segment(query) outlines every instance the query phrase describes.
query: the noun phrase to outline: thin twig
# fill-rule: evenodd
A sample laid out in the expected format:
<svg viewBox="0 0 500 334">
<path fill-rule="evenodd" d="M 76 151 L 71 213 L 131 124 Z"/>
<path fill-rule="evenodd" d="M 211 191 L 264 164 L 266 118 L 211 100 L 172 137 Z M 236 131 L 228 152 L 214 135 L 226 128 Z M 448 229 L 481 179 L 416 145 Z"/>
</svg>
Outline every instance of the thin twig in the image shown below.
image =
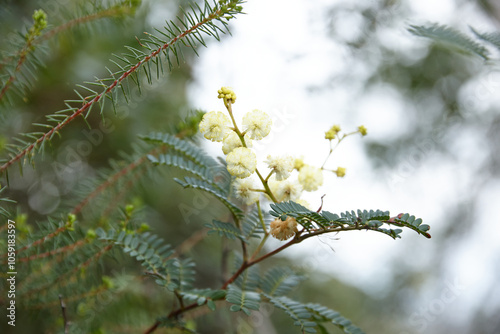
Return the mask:
<svg viewBox="0 0 500 334">
<path fill-rule="evenodd" d="M 222 15 L 224 13 L 220 10 L 211 14 L 203 20 L 199 22 L 175 37 L 170 42 L 166 43 L 150 54 L 146 56 L 140 61 L 126 71 L 101 93 L 96 95 L 93 99 L 84 104 L 72 114 L 65 118 L 65 120 L 59 123 L 50 130 L 45 133 L 34 142 L 20 152 L 15 156 L 9 160 L 0 167 L 0 173 L 4 171 L 12 165 L 23 158 L 46 140 L 49 140 L 64 127 L 81 115 L 108 94 L 124 80 L 132 74 L 134 73 L 143 65 L 159 55 L 163 51 L 188 35 L 192 33 L 202 26 Z"/>
<path fill-rule="evenodd" d="M 48 251 L 44 253 L 37 253 L 30 256 L 18 259 L 19 262 L 28 262 L 37 259 L 48 257 L 56 254 L 63 253 L 67 252 L 68 251 L 76 249 L 78 247 L 83 245 L 87 243 L 89 241 L 86 239 L 82 239 L 77 241 L 76 242 L 66 246 L 54 249 L 55 250 Z"/>
<path fill-rule="evenodd" d="M 64 329 L 64 333 L 67 334 L 69 333 L 69 324 L 66 313 L 66 306 L 62 298 L 62 295 L 59 295 L 60 304 L 63 317 Z"/>
<path fill-rule="evenodd" d="M 302 235 L 305 230 L 297 232 L 294 238 L 287 243 L 272 251 L 254 260 L 244 261 L 238 270 L 228 279 L 224 282 L 220 289 L 225 290 L 232 283 L 246 270 L 250 267 L 268 258 L 277 254 L 295 244 L 297 244 L 311 237 L 327 233 L 336 233 L 344 231 L 365 230 L 371 230 L 380 232 L 375 228 L 364 225 L 362 226 L 350 226 L 346 227 L 342 226 L 334 229 L 322 229 L 315 231 L 309 231 L 309 233 Z M 207 303 L 198 304 L 196 302 L 187 306 L 182 309 L 178 309 L 173 311 L 168 314 L 167 318 L 172 319 L 177 317 L 181 314 L 195 308 L 205 305 Z M 145 331 L 144 334 L 149 334 L 154 332 L 161 323 L 158 321 Z M 396 216 L 385 222 L 387 223 L 396 224 L 395 220 Z M 400 217 L 400 214 L 396 217 Z"/>
</svg>

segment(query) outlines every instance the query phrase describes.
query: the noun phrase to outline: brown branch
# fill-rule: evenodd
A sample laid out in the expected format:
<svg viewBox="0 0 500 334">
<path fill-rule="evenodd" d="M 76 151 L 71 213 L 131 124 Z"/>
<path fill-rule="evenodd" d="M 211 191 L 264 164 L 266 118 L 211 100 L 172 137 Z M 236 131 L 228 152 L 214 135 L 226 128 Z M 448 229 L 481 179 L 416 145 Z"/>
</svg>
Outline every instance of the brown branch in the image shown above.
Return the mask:
<svg viewBox="0 0 500 334">
<path fill-rule="evenodd" d="M 32 243 L 25 246 L 15 251 L 16 255 L 17 254 L 25 250 L 42 243 L 49 239 L 50 239 L 54 237 L 68 229 L 70 226 L 70 224 L 64 224 L 66 225 L 60 227 L 53 232 L 37 240 Z M 0 254 L 0 258 L 2 257 L 6 257 L 7 253 L 3 254 Z"/>
<path fill-rule="evenodd" d="M 15 80 L 16 76 L 14 75 L 19 72 L 21 68 L 24 63 L 29 52 L 31 50 L 34 39 L 34 36 L 30 36 L 28 40 L 23 48 L 20 53 L 20 56 L 15 69 L 14 71 L 7 80 L 4 85 L 1 91 L 0 92 L 0 100 L 4 97 L 7 91 Z"/>
<path fill-rule="evenodd" d="M 220 10 L 211 14 L 203 20 L 183 32 L 175 37 L 169 42 L 164 44 L 155 51 L 145 57 L 135 65 L 125 72 L 101 93 L 97 95 L 91 100 L 86 103 L 63 121 L 44 134 L 23 150 L 0 167 L 0 173 L 4 171 L 13 164 L 18 161 L 32 151 L 39 145 L 48 139 L 50 140 L 54 134 L 58 133 L 64 127 L 83 113 L 109 93 L 125 79 L 137 70 L 141 66 L 157 56 L 163 51 L 189 34 L 193 32 L 205 24 L 224 14 L 224 12 Z"/>
<path fill-rule="evenodd" d="M 243 262 L 241 266 L 235 274 L 230 278 L 222 285 L 221 289 L 226 289 L 228 285 L 234 282 L 245 270 L 254 265 L 280 252 L 294 244 L 300 243 L 304 239 L 301 239 L 299 234 L 296 234 L 296 237 L 289 242 L 273 251 L 266 254 L 254 260 L 246 261 L 248 262 Z"/>
<path fill-rule="evenodd" d="M 139 167 L 144 163 L 148 161 L 147 155 L 153 155 L 155 156 L 160 153 L 164 153 L 168 147 L 162 145 L 161 147 L 157 147 L 145 154 L 145 155 L 126 166 L 111 176 L 104 182 L 101 184 L 77 205 L 73 209 L 71 212 L 72 214 L 76 214 L 80 213 L 85 206 L 95 197 L 105 190 L 111 186 L 121 178 L 130 173 L 135 169 Z"/>
<path fill-rule="evenodd" d="M 26 257 L 18 259 L 19 262 L 28 262 L 32 260 L 48 257 L 56 254 L 63 253 L 67 251 L 73 250 L 78 247 L 89 242 L 85 239 L 82 239 L 72 244 L 43 253 L 35 254 L 28 257 Z"/>
<path fill-rule="evenodd" d="M 85 16 L 73 19 L 50 30 L 40 36 L 33 39 L 31 45 L 35 45 L 49 39 L 55 35 L 76 25 L 85 23 L 103 18 L 114 16 L 115 14 L 119 14 L 123 13 L 122 7 L 117 8 L 115 7 L 99 12 Z M 24 49 L 12 56 L 5 57 L 0 64 L 0 69 L 8 63 L 13 58 L 21 55 Z"/>
<path fill-rule="evenodd" d="M 86 23 L 90 21 L 113 16 L 119 14 L 123 12 L 121 8 L 111 8 L 104 11 L 77 18 L 69 21 L 59 26 L 52 29 L 41 36 L 35 40 L 36 43 L 49 39 L 55 35 L 76 25 Z"/>
<path fill-rule="evenodd" d="M 276 249 L 254 260 L 244 261 L 238 270 L 222 285 L 220 289 L 223 290 L 227 289 L 228 285 L 232 283 L 248 268 L 286 249 L 295 244 L 297 244 L 311 237 L 327 233 L 336 233 L 345 231 L 368 230 L 379 231 L 375 228 L 365 225 L 359 226 L 351 226 L 347 227 L 341 226 L 339 228 L 331 229 L 322 229 L 302 235 L 305 230 L 297 232 L 294 238 L 287 243 Z M 167 318 L 174 318 L 185 312 L 206 304 L 206 302 L 200 305 L 196 303 L 191 304 L 183 308 L 180 308 L 169 313 Z M 160 321 L 158 321 L 143 333 L 145 334 L 149 334 L 154 332 L 160 324 Z M 401 214 L 389 220 L 385 223 L 396 224 L 395 218 L 400 218 Z"/>
<path fill-rule="evenodd" d="M 98 259 L 102 256 L 108 251 L 111 250 L 114 245 L 115 244 L 111 243 L 96 253 L 90 258 L 88 260 L 77 266 L 71 270 L 66 272 L 62 274 L 58 277 L 57 281 L 53 281 L 41 286 L 34 289 L 30 290 L 25 293 L 26 296 L 43 291 L 43 292 L 47 292 L 49 287 L 59 282 L 63 282 L 65 285 L 71 281 L 68 279 L 61 279 L 68 275 L 73 275 L 79 271 L 83 268 L 87 267 L 94 261 Z"/>
</svg>

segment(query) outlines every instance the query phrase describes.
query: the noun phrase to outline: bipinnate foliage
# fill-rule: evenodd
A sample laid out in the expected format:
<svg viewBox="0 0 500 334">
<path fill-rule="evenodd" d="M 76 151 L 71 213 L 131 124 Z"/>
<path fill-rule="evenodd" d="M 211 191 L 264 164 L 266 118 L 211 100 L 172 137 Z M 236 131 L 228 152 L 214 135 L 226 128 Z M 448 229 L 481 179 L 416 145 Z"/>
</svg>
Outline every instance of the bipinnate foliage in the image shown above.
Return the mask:
<svg viewBox="0 0 500 334">
<path fill-rule="evenodd" d="M 307 274 L 293 268 L 273 265 L 264 266 L 263 262 L 309 238 L 329 233 L 337 235 L 350 231 L 374 231 L 398 240 L 404 227 L 430 239 L 429 226 L 410 214 L 391 215 L 383 210 L 361 210 L 333 213 L 322 208 L 313 211 L 300 197 L 303 191 L 314 191 L 323 184 L 323 173 L 333 173 L 340 177 L 345 176 L 345 168 L 329 169 L 326 164 L 334 149 L 347 137 L 368 134 L 363 125 L 355 131 L 342 134 L 340 125 L 335 125 L 324 134 L 330 145 L 330 152 L 320 168 L 289 156 L 269 157 L 266 162 L 270 170 L 267 175 L 258 170 L 256 153 L 250 149 L 250 140 L 261 140 L 271 132 L 271 117 L 261 110 L 255 110 L 247 114 L 240 129 L 233 116 L 236 95 L 229 87 L 222 87 L 218 93 L 231 118 L 220 112 L 196 113 L 177 125 L 172 133 L 158 132 L 140 136 L 132 151 L 123 154 L 123 160 L 109 162 L 110 169 L 101 171 L 81 194 L 66 203 L 63 209 L 40 220 L 35 228 L 28 226 L 22 213 L 15 217 L 18 231 L 15 251 L 18 275 L 17 297 L 20 307 L 50 319 L 50 331 L 84 333 L 105 331 L 120 332 L 129 309 L 122 309 L 124 296 L 135 298 L 152 308 L 136 307 L 135 326 L 145 333 L 152 333 L 161 326 L 186 332 L 195 332 L 204 326 L 189 321 L 189 317 L 196 318 L 196 309 L 205 312 L 240 312 L 237 316 L 249 316 L 259 311 L 263 303 L 283 311 L 301 333 L 327 333 L 327 323 L 347 333 L 364 333 L 346 318 L 325 306 L 291 299 L 291 295 L 307 278 Z M 38 163 L 35 157 L 49 147 L 48 143 L 57 135 L 65 139 L 62 129 L 77 118 L 86 122 L 93 109 L 103 116 L 108 104 L 114 108 L 123 101 L 131 102 L 136 95 L 131 93 L 135 88 L 140 92 L 144 83 L 151 83 L 182 62 L 184 51 L 197 52 L 197 47 L 206 45 L 205 38 L 220 39 L 220 34 L 228 32 L 228 21 L 242 12 L 242 0 L 220 0 L 180 9 L 181 15 L 153 35 L 149 33 L 134 47 L 126 45 L 126 53 L 113 56 L 107 76 L 76 86 L 75 97 L 64 101 L 66 108 L 47 115 L 47 122 L 38 124 L 44 131 L 20 135 L 15 144 L 10 144 L 0 172 L 6 176 L 14 164 Z M 203 216 L 203 225 L 190 227 L 196 233 L 185 241 L 165 240 L 151 231 L 147 222 L 150 213 L 133 194 L 134 185 L 148 177 L 161 178 L 163 169 L 176 170 L 173 180 L 191 193 L 204 194 L 221 203 L 226 212 L 217 217 Z M 19 50 L 6 56 L 2 65 L 5 70 L 0 97 L 11 103 L 8 93 L 23 95 L 29 88 L 29 78 L 23 81 L 22 69 L 35 72 L 40 67 L 34 48 L 57 33 L 79 24 L 105 17 L 133 13 L 140 2 L 122 1 L 84 13 L 65 24 L 42 34 L 47 25 L 45 12 L 35 12 L 33 27 L 27 30 L 26 43 L 19 46 Z M 222 268 L 215 281 L 198 281 L 200 264 L 207 254 L 186 252 L 204 239 L 214 240 L 223 245 Z M 414 32 L 423 36 L 439 36 L 479 54 L 486 54 L 478 45 L 441 27 L 428 29 L 414 27 Z M 195 138 L 199 131 L 209 140 L 223 142 L 226 159 L 210 157 Z M 476 33 L 478 37 L 493 44 L 498 43 L 497 36 Z M 1 206 L 0 213 L 10 219 L 13 214 Z M 66 317 L 64 304 L 70 305 L 70 321 Z M 9 255 L 0 253 L 0 262 L 7 263 Z M 270 238 L 281 240 L 279 247 L 269 243 Z M 107 317 L 106 312 L 115 308 L 120 310 Z M 182 225 L 181 221 L 168 221 L 168 225 Z M 251 179 L 255 175 L 260 183 L 256 186 Z M 64 325 L 59 324 L 62 307 Z M 231 269 L 227 263 L 236 263 Z"/>
<path fill-rule="evenodd" d="M 45 43 L 57 35 L 90 22 L 95 23 L 106 18 L 119 18 L 132 15 L 140 4 L 141 0 L 124 0 L 120 1 L 103 3 L 93 2 L 77 3 L 75 8 L 71 12 L 60 7 L 61 17 L 52 17 L 48 18 L 46 13 L 42 10 L 36 10 L 33 16 L 33 25 L 26 27 L 26 33 L 13 34 L 0 52 L 0 69 L 2 74 L 0 78 L 0 105 L 14 105 L 16 96 L 24 98 L 34 85 L 38 72 L 44 65 L 44 55 L 51 52 Z"/>
<path fill-rule="evenodd" d="M 293 201 L 288 201 L 270 204 L 270 212 L 261 211 L 260 206 L 251 210 L 240 207 L 226 188 L 221 186 L 219 182 L 227 183 L 228 176 L 224 164 L 206 156 L 200 148 L 167 134 L 156 133 L 141 138 L 148 142 L 167 145 L 172 152 L 155 157 L 149 157 L 150 161 L 159 167 L 164 166 L 179 168 L 190 174 L 182 180 L 176 179 L 181 186 L 207 192 L 226 206 L 232 217 L 232 221 L 225 222 L 215 219 L 205 225 L 209 230 L 207 235 L 225 238 L 234 242 L 240 240 L 246 259 L 238 261 L 232 276 L 218 290 L 202 289 L 203 296 L 198 295 L 200 290 L 178 292 L 181 296 L 189 295 L 193 303 L 186 307 L 190 309 L 207 304 L 211 310 L 215 309 L 213 302 L 224 298 L 230 304 L 229 311 L 241 311 L 249 316 L 253 310 L 258 310 L 261 303 L 267 302 L 285 311 L 304 332 L 313 333 L 324 329 L 322 323 L 330 323 L 340 328 L 346 333 L 363 333 L 360 329 L 336 312 L 318 304 L 303 304 L 285 296 L 306 278 L 289 268 L 273 268 L 262 274 L 257 264 L 268 257 L 308 238 L 326 233 L 335 233 L 358 230 L 365 230 L 383 233 L 395 239 L 400 238 L 402 230 L 398 228 L 384 228 L 383 226 L 392 226 L 408 228 L 430 239 L 427 225 L 422 224 L 422 220 L 408 214 L 400 214 L 392 218 L 388 211 L 377 210 L 351 211 L 335 214 L 325 210 L 313 211 Z M 292 216 L 301 227 L 290 242 L 260 257 L 259 252 L 269 235 L 269 220 L 273 217 L 283 221 Z M 171 312 L 167 318 L 160 321 L 157 325 L 175 326 L 171 318 L 182 312 L 182 308 Z M 261 239 L 261 244 L 251 257 L 247 253 L 247 247 L 251 245 L 254 238 Z M 211 290 L 213 294 L 211 299 L 207 294 Z M 143 246 L 143 252 L 147 252 L 147 246 Z M 210 173 L 214 170 L 220 174 Z M 136 242 L 136 248 L 141 244 Z M 168 280 L 166 275 L 163 279 Z"/>
<path fill-rule="evenodd" d="M 368 230 L 380 232 L 386 234 L 395 239 L 400 237 L 402 229 L 387 229 L 380 227 L 385 224 L 409 228 L 428 238 L 432 237 L 427 233 L 429 226 L 422 223 L 422 219 L 406 214 L 400 214 L 392 219 L 388 211 L 374 210 L 360 210 L 341 213 L 340 216 L 327 211 L 312 211 L 297 203 L 291 202 L 283 202 L 281 203 L 271 204 L 271 209 L 270 214 L 284 221 L 287 216 L 293 216 L 304 228 L 304 238 L 307 234 L 314 235 L 338 231 L 357 230 Z"/>
<path fill-rule="evenodd" d="M 473 34 L 470 36 L 463 33 L 451 27 L 437 24 L 433 24 L 431 25 L 410 25 L 408 31 L 417 36 L 424 37 L 430 39 L 436 43 L 443 45 L 445 48 L 457 51 L 461 53 L 472 55 L 476 55 L 486 60 L 491 60 L 491 53 L 488 49 L 489 45 L 500 51 L 500 32 L 485 33 L 480 32 L 470 26 L 470 29 Z"/>
<path fill-rule="evenodd" d="M 156 30 L 157 35 L 146 33 L 147 37 L 139 42 L 139 48 L 126 46 L 127 52 L 121 55 L 114 55 L 113 67 L 106 67 L 109 76 L 79 85 L 74 91 L 76 97 L 65 101 L 66 108 L 46 116 L 48 124 L 36 124 L 44 130 L 22 135 L 27 139 L 17 138 L 18 144 L 8 146 L 9 156 L 0 167 L 0 173 L 6 172 L 9 166 L 23 159 L 32 162 L 33 153 L 43 150 L 48 143 L 68 124 L 79 117 L 86 120 L 93 109 L 98 109 L 101 116 L 108 101 L 115 111 L 120 95 L 126 102 L 130 100 L 132 88 L 137 87 L 140 93 L 144 75 L 149 85 L 154 80 L 158 80 L 165 70 L 171 70 L 174 65 L 179 65 L 184 56 L 184 49 L 193 51 L 197 53 L 196 49 L 199 45 L 206 46 L 205 37 L 211 37 L 220 40 L 220 35 L 228 32 L 228 21 L 243 10 L 240 5 L 243 1 L 231 0 L 233 1 L 205 2 L 202 8 L 196 3 L 187 10 L 182 9 L 183 18 L 178 17 L 177 22 L 171 21 L 166 23 L 164 30 Z"/>
<path fill-rule="evenodd" d="M 279 297 L 266 296 L 273 305 L 284 311 L 294 320 L 294 324 L 299 327 L 305 333 L 318 333 L 317 328 L 323 333 L 327 332 L 322 323 L 330 323 L 341 329 L 344 333 L 355 334 L 363 334 L 364 332 L 359 328 L 353 325 L 350 320 L 345 318 L 335 311 L 318 304 L 314 304 L 310 303 L 306 304 L 300 303 L 283 296 Z"/>
</svg>

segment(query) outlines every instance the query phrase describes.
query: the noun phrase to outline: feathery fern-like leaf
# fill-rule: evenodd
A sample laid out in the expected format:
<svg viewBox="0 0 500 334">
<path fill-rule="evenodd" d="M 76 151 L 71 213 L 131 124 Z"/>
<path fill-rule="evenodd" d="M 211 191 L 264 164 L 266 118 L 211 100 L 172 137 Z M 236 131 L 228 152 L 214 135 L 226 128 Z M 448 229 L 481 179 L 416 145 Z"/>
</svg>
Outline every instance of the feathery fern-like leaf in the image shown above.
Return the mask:
<svg viewBox="0 0 500 334">
<path fill-rule="evenodd" d="M 444 44 L 451 47 L 466 53 L 478 55 L 484 59 L 488 59 L 488 50 L 480 44 L 474 41 L 466 35 L 450 27 L 436 24 L 432 24 L 434 25 L 426 26 L 410 25 L 409 32 L 417 36 L 428 38 L 438 43 Z"/>
<path fill-rule="evenodd" d="M 185 188 L 201 189 L 213 195 L 223 203 L 230 211 L 235 217 L 239 218 L 243 218 L 243 213 L 239 207 L 234 204 L 228 199 L 226 194 L 225 194 L 219 189 L 214 187 L 210 184 L 202 180 L 195 178 L 190 177 L 186 177 L 182 180 L 174 178 L 175 181 Z"/>
<path fill-rule="evenodd" d="M 214 300 L 215 301 L 223 299 L 226 295 L 226 291 L 224 290 L 199 289 L 194 289 L 181 292 L 180 293 L 186 303 L 192 303 L 196 302 L 198 306 L 206 303 L 210 310 L 215 311 L 216 307 Z"/>
<path fill-rule="evenodd" d="M 270 214 L 275 217 L 285 220 L 287 216 L 293 217 L 312 235 L 316 235 L 319 233 L 347 231 L 348 230 L 371 230 L 386 234 L 395 239 L 400 237 L 401 229 L 387 229 L 382 227 L 384 224 L 410 228 L 416 232 L 428 238 L 432 237 L 427 232 L 430 227 L 427 225 L 420 225 L 422 220 L 406 214 L 391 219 L 389 211 L 374 210 L 366 211 L 368 210 L 347 211 L 339 215 L 326 211 L 319 212 L 312 211 L 297 203 L 291 201 L 271 204 Z M 313 223 L 317 225 L 316 229 Z"/>
<path fill-rule="evenodd" d="M 241 232 L 235 225 L 231 223 L 223 222 L 217 220 L 213 220 L 211 224 L 205 224 L 205 226 L 209 228 L 208 235 L 217 234 L 222 237 L 223 236 L 227 238 L 232 240 L 239 239 L 246 243 L 247 241 L 245 238 L 241 233 Z"/>
<path fill-rule="evenodd" d="M 260 294 L 256 292 L 251 291 L 247 291 L 240 289 L 237 285 L 230 284 L 227 289 L 226 301 L 234 305 L 230 306 L 230 310 L 234 312 L 243 311 L 245 314 L 250 315 L 252 310 L 258 310 L 260 306 Z"/>
<path fill-rule="evenodd" d="M 253 238 L 261 238 L 264 231 L 262 226 L 257 208 L 254 208 L 253 210 L 246 214 L 242 222 L 242 231 L 246 239 Z"/>
<path fill-rule="evenodd" d="M 167 22 L 166 31 L 162 34 L 163 38 L 148 34 L 148 39 L 141 44 L 145 51 L 130 47 L 126 48 L 130 51 L 117 59 L 124 63 L 115 70 L 108 70 L 109 77 L 86 83 L 85 87 L 95 87 L 95 89 L 84 89 L 86 93 L 91 92 L 85 96 L 77 92 L 79 99 L 72 99 L 64 102 L 67 108 L 47 116 L 48 121 L 57 123 L 51 129 L 36 137 L 37 139 L 27 143 L 21 143 L 17 150 L 6 159 L 4 164 L 0 168 L 0 173 L 4 172 L 13 164 L 23 158 L 33 161 L 31 152 L 42 151 L 47 143 L 68 124 L 80 116 L 88 117 L 90 111 L 96 104 L 100 104 L 102 114 L 106 98 L 115 101 L 115 90 L 120 89 L 125 96 L 129 90 L 128 85 L 134 85 L 140 90 L 141 81 L 140 70 L 144 71 L 149 82 L 151 78 L 151 72 L 148 67 L 152 60 L 159 60 L 152 63 L 159 67 L 161 55 L 165 56 L 170 70 L 173 65 L 171 59 L 173 54 L 179 64 L 179 55 L 182 55 L 181 44 L 186 46 L 193 51 L 197 45 L 197 39 L 193 38 L 193 34 L 200 38 L 204 34 L 218 39 L 219 33 L 227 32 L 227 19 L 241 12 L 241 6 L 236 6 L 240 2 L 234 3 L 235 6 L 222 6 L 220 2 L 214 2 L 212 6 L 207 0 L 203 9 L 199 7 L 196 9 L 192 6 L 192 17 L 199 19 L 193 24 L 181 20 L 183 29 L 173 22 Z"/>
<path fill-rule="evenodd" d="M 329 322 L 342 329 L 345 334 L 364 334 L 362 330 L 355 326 L 347 319 L 343 317 L 337 312 L 318 304 L 304 304 L 283 296 L 278 297 L 274 297 L 264 294 L 265 298 L 269 299 L 270 302 L 277 307 L 285 311 L 294 321 L 294 325 L 299 326 L 304 333 L 317 333 L 317 329 L 320 324 L 325 322 Z"/>
<path fill-rule="evenodd" d="M 260 285 L 262 290 L 266 295 L 273 296 L 282 296 L 286 294 L 296 287 L 301 281 L 305 280 L 304 276 L 296 274 L 291 268 L 276 267 L 268 270 L 265 274 L 261 281 Z"/>
<path fill-rule="evenodd" d="M 471 31 L 480 39 L 489 43 L 494 46 L 494 47 L 500 51 L 500 32 L 486 33 L 481 33 L 471 27 Z"/>
<path fill-rule="evenodd" d="M 164 268 L 166 259 L 173 255 L 174 251 L 169 244 L 164 244 L 164 240 L 148 232 L 141 234 L 127 234 L 127 232 L 122 230 L 117 236 L 114 229 L 111 229 L 107 232 L 100 228 L 95 231 L 101 240 L 110 241 L 122 247 L 124 252 L 128 254 L 129 256 L 134 257 L 149 271 L 155 272 L 161 272 Z"/>
<path fill-rule="evenodd" d="M 315 321 L 311 321 L 312 315 L 309 311 L 304 304 L 294 301 L 287 297 L 282 296 L 278 297 L 274 297 L 263 294 L 273 305 L 282 310 L 290 316 L 294 321 L 294 325 L 299 326 L 302 331 L 306 333 L 315 333 L 317 332 L 315 328 L 317 325 Z"/>
<path fill-rule="evenodd" d="M 11 216 L 8 210 L 4 207 L 4 203 L 17 203 L 11 199 L 7 198 L 4 198 L 0 197 L 0 215 L 2 215 L 6 217 L 6 218 L 11 217 Z M 5 187 L 1 188 L 0 189 L 0 194 L 7 188 Z"/>
<path fill-rule="evenodd" d="M 146 136 L 140 136 L 141 139 L 147 142 L 166 145 L 174 151 L 179 154 L 183 155 L 191 161 L 200 166 L 211 168 L 217 167 L 220 165 L 213 158 L 205 153 L 200 147 L 196 146 L 185 140 L 182 140 L 174 136 L 167 133 L 156 132 L 150 134 Z"/>
<path fill-rule="evenodd" d="M 344 333 L 349 334 L 364 334 L 364 332 L 359 328 L 352 324 L 352 322 L 342 316 L 337 312 L 326 307 L 318 304 L 313 303 L 305 304 L 306 309 L 312 314 L 314 321 L 318 324 L 322 322 L 329 322 L 341 329 Z"/>
</svg>

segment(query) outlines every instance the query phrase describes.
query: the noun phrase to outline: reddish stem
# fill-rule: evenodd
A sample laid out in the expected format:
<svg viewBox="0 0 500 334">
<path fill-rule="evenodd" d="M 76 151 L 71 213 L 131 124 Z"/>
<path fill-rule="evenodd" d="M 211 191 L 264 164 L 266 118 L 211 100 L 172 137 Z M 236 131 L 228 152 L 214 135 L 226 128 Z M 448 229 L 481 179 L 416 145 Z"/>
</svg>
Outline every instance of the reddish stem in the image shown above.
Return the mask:
<svg viewBox="0 0 500 334">
<path fill-rule="evenodd" d="M 86 103 L 63 121 L 57 125 L 40 137 L 33 143 L 23 150 L 0 167 L 0 173 L 6 170 L 10 166 L 32 151 L 37 146 L 57 133 L 64 127 L 88 109 L 94 104 L 99 101 L 110 92 L 119 84 L 131 74 L 135 72 L 139 67 L 147 62 L 178 41 L 194 31 L 203 25 L 221 15 L 221 11 L 217 11 L 206 18 L 172 39 L 170 42 L 163 45 L 149 55 L 145 57 L 135 65 L 125 72 L 116 80 L 103 92 L 97 95 L 91 100 Z"/>
<path fill-rule="evenodd" d="M 11 85 L 14 81 L 16 77 L 15 78 L 15 73 L 19 72 L 26 59 L 26 57 L 31 47 L 34 40 L 33 36 L 31 36 L 28 40 L 20 53 L 20 56 L 17 64 L 15 69 L 13 73 L 8 79 L 4 85 L 4 86 L 0 92 L 0 100 L 2 99 Z"/>
<path fill-rule="evenodd" d="M 18 259 L 19 262 L 26 262 L 37 259 L 46 257 L 71 250 L 73 250 L 78 247 L 88 242 L 86 241 L 88 240 L 82 239 L 72 244 L 43 253 L 31 255 L 31 256 Z"/>
</svg>

